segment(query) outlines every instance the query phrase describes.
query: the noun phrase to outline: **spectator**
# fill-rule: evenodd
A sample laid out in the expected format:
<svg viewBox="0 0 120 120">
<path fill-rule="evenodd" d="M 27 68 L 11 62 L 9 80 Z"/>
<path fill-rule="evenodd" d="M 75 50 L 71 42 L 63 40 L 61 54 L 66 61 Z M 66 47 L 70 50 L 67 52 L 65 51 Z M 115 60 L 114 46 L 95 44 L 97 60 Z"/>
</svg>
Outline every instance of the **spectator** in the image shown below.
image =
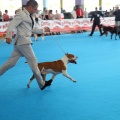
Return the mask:
<svg viewBox="0 0 120 120">
<path fill-rule="evenodd" d="M 104 15 L 105 17 L 109 17 L 109 12 L 106 10 Z"/>
<path fill-rule="evenodd" d="M 56 9 L 55 19 L 59 19 L 57 20 L 61 19 L 61 15 L 59 14 L 57 10 Z"/>
<path fill-rule="evenodd" d="M 48 19 L 50 20 L 54 20 L 55 19 L 55 15 L 54 15 L 52 10 L 49 10 Z M 54 35 L 57 34 L 53 32 L 49 34 Z"/>
<path fill-rule="evenodd" d="M 76 9 L 76 12 L 77 18 L 83 18 L 84 16 L 84 12 L 80 6 Z M 78 33 L 82 33 L 83 31 L 84 30 L 80 30 L 79 32 L 78 30 Z"/>
<path fill-rule="evenodd" d="M 3 20 L 2 12 L 0 10 L 0 22 L 4 21 Z"/>
<path fill-rule="evenodd" d="M 84 18 L 88 18 L 88 12 L 86 11 L 86 7 L 84 13 Z"/>
<path fill-rule="evenodd" d="M 50 20 L 54 20 L 55 19 L 55 15 L 54 15 L 52 10 L 49 10 L 48 19 Z"/>
<path fill-rule="evenodd" d="M 115 14 L 115 25 L 117 29 L 117 34 L 119 32 L 118 29 L 119 26 L 120 28 L 120 11 L 119 7 L 116 7 L 116 9 L 113 13 L 114 16 Z"/>
<path fill-rule="evenodd" d="M 5 13 L 3 15 L 3 21 L 5 22 L 10 20 L 8 13 L 8 10 L 5 10 Z"/>
<path fill-rule="evenodd" d="M 80 6 L 76 9 L 76 12 L 77 18 L 83 18 L 84 14 L 84 12 Z"/>
<path fill-rule="evenodd" d="M 110 8 L 109 15 L 109 17 L 112 17 L 113 16 L 113 12 Z"/>
<path fill-rule="evenodd" d="M 46 8 L 43 13 L 43 20 L 48 20 L 48 10 Z"/>
<path fill-rule="evenodd" d="M 96 26 L 98 26 L 100 32 L 100 36 L 102 36 L 102 32 L 100 24 L 100 17 L 102 16 L 103 18 L 103 14 L 99 11 L 97 9 L 97 7 L 96 7 L 94 12 L 91 17 L 91 23 L 93 18 L 94 18 L 93 25 L 92 26 L 92 30 L 90 34 L 88 35 L 91 36 L 92 36 L 94 32 Z"/>
<path fill-rule="evenodd" d="M 72 19 L 76 19 L 77 17 L 76 11 L 76 7 L 74 7 L 72 12 L 71 13 L 71 17 Z"/>
<path fill-rule="evenodd" d="M 42 19 L 42 17 L 38 10 L 37 10 L 35 14 L 34 15 L 35 18 L 38 18 Z"/>
<path fill-rule="evenodd" d="M 59 14 L 57 10 L 56 9 L 55 19 L 60 20 L 61 19 L 61 15 Z M 60 32 L 56 32 L 57 35 L 60 35 Z"/>
</svg>

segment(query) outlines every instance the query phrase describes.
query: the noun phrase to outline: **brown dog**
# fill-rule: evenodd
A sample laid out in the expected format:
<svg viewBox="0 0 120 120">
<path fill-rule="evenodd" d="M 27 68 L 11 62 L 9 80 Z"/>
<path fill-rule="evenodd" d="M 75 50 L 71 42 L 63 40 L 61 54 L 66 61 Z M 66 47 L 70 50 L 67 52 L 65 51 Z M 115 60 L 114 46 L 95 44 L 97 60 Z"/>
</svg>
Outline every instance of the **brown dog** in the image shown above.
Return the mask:
<svg viewBox="0 0 120 120">
<path fill-rule="evenodd" d="M 109 31 L 112 35 L 113 31 L 113 27 L 109 26 L 105 26 L 101 24 L 101 27 L 103 30 L 102 36 L 103 35 L 105 34 L 107 37 Z"/>
<path fill-rule="evenodd" d="M 71 81 L 76 82 L 76 80 L 75 80 L 67 74 L 67 65 L 68 63 L 72 63 L 76 64 L 76 61 L 74 61 L 78 58 L 72 54 L 65 54 L 65 56 L 59 60 L 50 62 L 46 62 L 38 63 L 38 67 L 41 73 L 41 75 L 44 81 L 45 80 L 46 82 L 46 75 L 50 73 L 52 74 L 52 78 L 49 80 L 53 81 L 53 79 L 54 79 L 56 75 L 61 73 L 66 77 L 70 79 Z M 29 83 L 27 85 L 28 89 L 30 86 L 30 84 L 34 78 L 34 74 L 30 79 Z"/>
<path fill-rule="evenodd" d="M 111 40 L 114 33 L 115 35 L 115 40 L 118 40 L 116 39 L 117 35 L 118 35 L 120 39 L 120 27 L 117 27 L 105 26 L 101 24 L 101 27 L 103 30 L 102 36 L 103 35 L 105 34 L 107 37 L 109 31 L 111 35 Z"/>
</svg>

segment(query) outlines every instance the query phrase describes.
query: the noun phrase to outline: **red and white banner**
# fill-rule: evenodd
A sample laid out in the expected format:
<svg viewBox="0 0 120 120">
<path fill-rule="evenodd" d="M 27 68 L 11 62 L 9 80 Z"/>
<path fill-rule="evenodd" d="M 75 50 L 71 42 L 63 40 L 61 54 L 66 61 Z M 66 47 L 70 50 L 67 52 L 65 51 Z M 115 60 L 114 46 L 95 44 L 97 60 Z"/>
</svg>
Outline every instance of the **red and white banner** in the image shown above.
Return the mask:
<svg viewBox="0 0 120 120">
<path fill-rule="evenodd" d="M 91 30 L 91 29 L 93 22 L 90 22 L 90 18 L 81 18 L 79 19 L 70 19 L 54 20 L 42 20 L 40 26 L 40 28 L 49 27 L 52 33 L 53 32 L 65 32 L 69 31 L 84 30 Z M 107 26 L 114 26 L 115 22 L 114 17 L 107 17 L 103 18 L 105 19 L 101 18 L 101 23 Z M 0 22 L 0 33 L 2 33 L 6 32 L 7 28 L 9 24 L 9 22 Z"/>
</svg>

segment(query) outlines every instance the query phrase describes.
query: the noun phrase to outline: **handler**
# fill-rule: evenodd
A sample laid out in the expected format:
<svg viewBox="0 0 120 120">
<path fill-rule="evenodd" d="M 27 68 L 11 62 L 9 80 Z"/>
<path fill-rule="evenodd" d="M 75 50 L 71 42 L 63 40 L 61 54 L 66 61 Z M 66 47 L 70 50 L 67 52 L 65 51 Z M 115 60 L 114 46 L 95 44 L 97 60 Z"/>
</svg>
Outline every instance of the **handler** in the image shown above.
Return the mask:
<svg viewBox="0 0 120 120">
<path fill-rule="evenodd" d="M 29 0 L 26 5 L 26 7 L 23 11 L 19 11 L 15 16 L 13 20 L 9 24 L 6 36 L 6 41 L 9 45 L 12 41 L 12 32 L 15 28 L 17 29 L 17 33 L 14 42 L 14 49 L 11 56 L 0 68 L 0 76 L 4 74 L 7 70 L 15 66 L 20 57 L 24 56 L 26 59 L 34 75 L 41 90 L 42 90 L 46 87 L 50 85 L 51 81 L 48 81 L 46 82 L 41 79 L 40 72 L 38 68 L 38 62 L 33 50 L 31 46 L 32 41 L 31 40 L 31 36 L 32 32 L 36 33 L 37 34 L 43 34 L 45 32 L 49 32 L 49 29 L 47 28 L 41 29 L 37 29 L 37 30 L 33 28 L 34 24 L 34 22 L 32 16 L 37 10 L 38 6 L 38 3 L 34 0 Z"/>
<path fill-rule="evenodd" d="M 102 16 L 103 18 L 103 15 L 100 10 L 99 12 L 97 9 L 97 7 L 96 7 L 94 12 L 91 17 L 91 23 L 93 18 L 94 18 L 93 25 L 92 26 L 92 30 L 90 34 L 88 35 L 91 36 L 92 36 L 94 32 L 96 26 L 98 26 L 100 32 L 100 36 L 102 36 L 102 32 L 100 22 L 100 17 Z"/>
</svg>

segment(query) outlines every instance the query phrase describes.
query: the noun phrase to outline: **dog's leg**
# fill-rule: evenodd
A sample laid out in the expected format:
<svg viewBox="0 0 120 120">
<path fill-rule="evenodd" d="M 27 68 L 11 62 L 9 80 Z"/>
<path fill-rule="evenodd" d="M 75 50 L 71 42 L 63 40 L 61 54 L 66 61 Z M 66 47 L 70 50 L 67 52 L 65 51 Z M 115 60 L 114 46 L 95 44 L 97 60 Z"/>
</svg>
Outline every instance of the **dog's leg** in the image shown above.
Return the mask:
<svg viewBox="0 0 120 120">
<path fill-rule="evenodd" d="M 66 70 L 62 70 L 62 74 L 66 77 L 73 81 L 74 82 L 78 82 L 72 78 L 72 77 L 67 74 Z"/>
<path fill-rule="evenodd" d="M 115 40 L 117 40 L 117 34 L 115 34 Z"/>
<path fill-rule="evenodd" d="M 51 79 L 49 79 L 53 81 L 56 76 L 56 74 L 53 74 Z"/>
<path fill-rule="evenodd" d="M 51 81 L 51 83 L 52 83 L 56 75 L 57 74 L 53 74 L 51 79 L 47 81 Z M 51 85 L 51 84 L 50 83 L 50 85 Z"/>
<path fill-rule="evenodd" d="M 108 36 L 108 32 L 106 32 L 106 38 Z"/>
<path fill-rule="evenodd" d="M 114 34 L 111 34 L 111 40 L 113 35 Z"/>
<path fill-rule="evenodd" d="M 28 82 L 27 87 L 30 88 L 30 85 L 34 78 L 35 78 L 34 75 L 30 78 L 29 84 Z"/>
<path fill-rule="evenodd" d="M 43 80 L 46 81 L 46 74 L 41 74 Z"/>
<path fill-rule="evenodd" d="M 51 80 L 52 78 L 52 82 L 53 81 L 56 75 L 54 74 L 53 73 Z"/>
</svg>

